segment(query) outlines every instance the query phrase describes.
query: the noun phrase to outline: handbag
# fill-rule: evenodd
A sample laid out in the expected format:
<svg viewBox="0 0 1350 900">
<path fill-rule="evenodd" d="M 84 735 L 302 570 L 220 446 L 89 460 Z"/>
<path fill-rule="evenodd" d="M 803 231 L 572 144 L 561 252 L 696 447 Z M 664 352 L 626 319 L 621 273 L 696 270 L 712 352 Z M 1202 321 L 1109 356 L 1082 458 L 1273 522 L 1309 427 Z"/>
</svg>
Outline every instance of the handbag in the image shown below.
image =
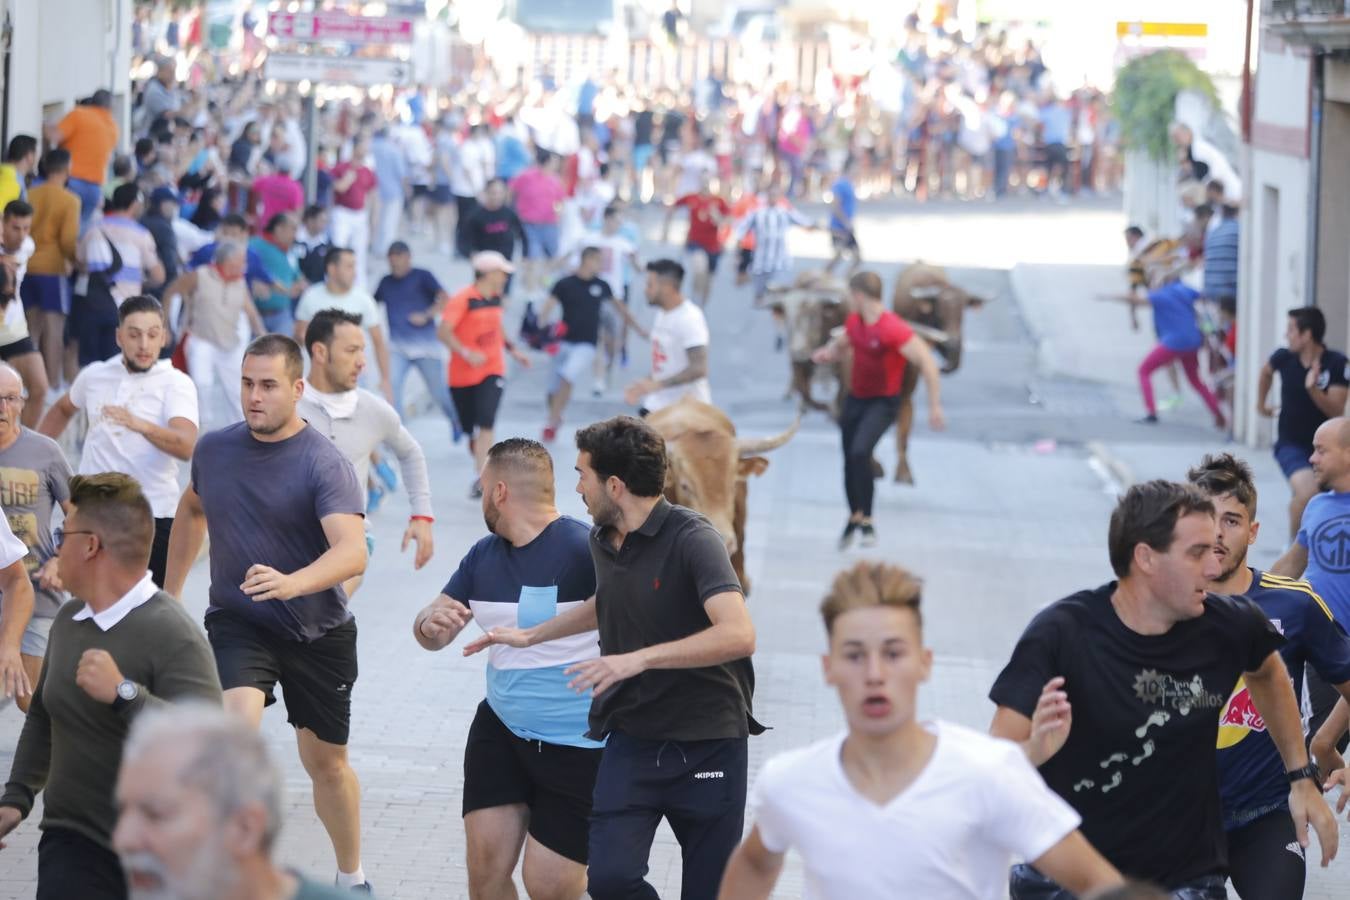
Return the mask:
<svg viewBox="0 0 1350 900">
<path fill-rule="evenodd" d="M 108 245 L 112 258 L 111 266 L 103 270 L 88 273 L 86 282 L 84 311 L 91 319 L 104 323 L 110 320 L 115 323 L 118 317 L 118 311 L 120 304 L 112 290 L 115 276 L 123 267 L 124 263 L 122 257 L 111 239 L 100 228 L 99 233 Z"/>
</svg>

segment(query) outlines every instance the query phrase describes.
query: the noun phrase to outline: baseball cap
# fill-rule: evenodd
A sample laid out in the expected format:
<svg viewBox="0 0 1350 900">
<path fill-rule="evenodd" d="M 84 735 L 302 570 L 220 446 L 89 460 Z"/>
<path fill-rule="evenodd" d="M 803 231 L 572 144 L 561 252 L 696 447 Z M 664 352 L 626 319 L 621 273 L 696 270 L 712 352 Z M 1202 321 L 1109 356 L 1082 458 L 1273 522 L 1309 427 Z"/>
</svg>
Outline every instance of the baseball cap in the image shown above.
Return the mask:
<svg viewBox="0 0 1350 900">
<path fill-rule="evenodd" d="M 172 188 L 165 186 L 160 186 L 151 193 L 149 201 L 149 205 L 151 209 L 157 209 L 161 203 L 168 201 L 176 203 L 180 202 L 178 195 Z"/>
<path fill-rule="evenodd" d="M 514 267 L 508 259 L 498 251 L 486 250 L 474 254 L 470 259 L 471 268 L 477 273 L 484 273 L 498 271 L 509 274 L 514 273 Z"/>
</svg>

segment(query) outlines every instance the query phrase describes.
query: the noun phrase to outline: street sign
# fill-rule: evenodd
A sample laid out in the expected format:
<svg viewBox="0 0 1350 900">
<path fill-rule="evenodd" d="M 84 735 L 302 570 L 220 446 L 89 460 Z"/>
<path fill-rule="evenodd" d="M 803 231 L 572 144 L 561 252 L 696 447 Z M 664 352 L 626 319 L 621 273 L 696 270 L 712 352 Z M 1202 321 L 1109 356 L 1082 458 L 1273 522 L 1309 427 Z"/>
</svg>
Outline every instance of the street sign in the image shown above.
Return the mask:
<svg viewBox="0 0 1350 900">
<path fill-rule="evenodd" d="M 275 13 L 269 17 L 269 33 L 284 41 L 315 42 L 330 41 L 361 45 L 376 44 L 408 44 L 413 40 L 413 19 L 407 18 L 354 16 L 336 12 L 317 12 L 313 13 Z"/>
<path fill-rule="evenodd" d="M 316 83 L 369 86 L 407 84 L 411 81 L 412 65 L 406 61 L 376 58 L 281 54 L 268 54 L 264 71 L 265 78 L 285 82 L 309 81 Z"/>
</svg>

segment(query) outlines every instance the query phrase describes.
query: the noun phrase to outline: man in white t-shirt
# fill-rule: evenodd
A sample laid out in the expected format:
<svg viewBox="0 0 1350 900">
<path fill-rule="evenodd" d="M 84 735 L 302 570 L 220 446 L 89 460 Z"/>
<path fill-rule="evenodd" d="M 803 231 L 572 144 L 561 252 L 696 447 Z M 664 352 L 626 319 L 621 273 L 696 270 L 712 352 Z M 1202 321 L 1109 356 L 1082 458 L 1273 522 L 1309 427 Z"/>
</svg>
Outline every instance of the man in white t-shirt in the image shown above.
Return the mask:
<svg viewBox="0 0 1350 900">
<path fill-rule="evenodd" d="M 192 379 L 159 356 L 168 336 L 161 305 L 153 297 L 141 295 L 121 303 L 116 339 L 121 354 L 89 365 L 80 371 L 67 394 L 60 398 L 43 417 L 38 430 L 49 437 L 58 438 L 79 409 L 87 412 L 89 424 L 77 474 L 86 475 L 120 471 L 138 480 L 155 516 L 155 531 L 149 567 L 155 584 L 163 587 L 169 537 L 181 492 L 178 481 L 180 463 L 191 458 L 199 430 L 198 393 Z"/>
<path fill-rule="evenodd" d="M 1078 896 L 1121 885 L 1123 878 L 1078 832 L 1079 817 L 1071 807 L 1046 786 L 1019 746 L 946 721 L 920 722 L 916 717 L 918 688 L 931 674 L 932 652 L 924 647 L 919 606 L 921 582 L 907 571 L 883 563 L 861 562 L 837 576 L 821 607 L 830 645 L 824 663 L 826 681 L 838 691 L 848 731 L 768 760 L 758 778 L 752 802 L 755 825 L 728 864 L 720 890 L 722 900 L 770 897 L 789 848 L 796 850 L 805 865 L 805 900 L 887 900 L 896 896 L 996 900 L 1007 896 L 1009 867 L 1014 858 L 1029 860 Z"/>
<path fill-rule="evenodd" d="M 649 304 L 659 308 L 650 330 L 652 353 L 652 374 L 628 386 L 624 393 L 626 403 L 640 406 L 642 415 L 664 408 L 687 396 L 706 403 L 712 402 L 708 374 L 709 329 L 702 309 L 680 292 L 685 269 L 679 262 L 669 259 L 659 259 L 648 263 L 645 293 Z"/>
<path fill-rule="evenodd" d="M 352 250 L 344 248 L 332 248 L 325 257 L 325 281 L 312 285 L 303 292 L 295 310 L 294 337 L 302 346 L 309 321 L 318 312 L 324 309 L 338 309 L 351 314 L 361 316 L 362 327 L 370 337 L 379 370 L 380 390 L 387 402 L 394 403 L 390 372 L 390 357 L 376 300 L 363 284 L 358 284 L 356 276 L 356 259 Z"/>
<path fill-rule="evenodd" d="M 678 174 L 675 193 L 676 197 L 697 193 L 705 182 L 717 176 L 717 163 L 709 148 L 713 139 L 708 139 L 703 145 L 694 147 L 683 152 L 676 163 Z"/>
</svg>

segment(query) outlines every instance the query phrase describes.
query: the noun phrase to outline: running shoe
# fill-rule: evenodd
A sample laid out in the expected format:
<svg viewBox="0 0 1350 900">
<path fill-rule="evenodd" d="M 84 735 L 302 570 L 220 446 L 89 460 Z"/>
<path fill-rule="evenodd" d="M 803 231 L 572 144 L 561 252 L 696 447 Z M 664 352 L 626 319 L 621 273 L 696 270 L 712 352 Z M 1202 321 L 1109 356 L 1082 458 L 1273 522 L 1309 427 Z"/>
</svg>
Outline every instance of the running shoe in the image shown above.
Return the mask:
<svg viewBox="0 0 1350 900">
<path fill-rule="evenodd" d="M 398 485 L 398 480 L 397 475 L 387 460 L 382 458 L 374 468 L 377 475 L 390 491 L 394 491 Z"/>
<path fill-rule="evenodd" d="M 1151 413 L 1134 421 L 1139 424 L 1157 424 L 1159 420 L 1156 414 Z"/>
<path fill-rule="evenodd" d="M 847 524 L 842 534 L 839 539 L 838 546 L 840 550 L 847 550 L 851 544 L 853 540 L 855 532 L 859 529 L 861 523 L 851 520 Z"/>
<path fill-rule="evenodd" d="M 473 500 L 477 500 L 481 499 L 483 495 L 481 482 L 476 477 L 471 484 L 469 494 L 469 498 Z"/>
<path fill-rule="evenodd" d="M 349 888 L 349 891 L 353 893 L 361 893 L 373 896 L 373 887 L 369 881 L 365 881 L 360 884 L 354 885 Z"/>
<path fill-rule="evenodd" d="M 556 440 L 558 428 L 555 426 L 549 425 L 544 428 L 542 432 L 542 441 L 545 443 L 552 443 Z"/>
<path fill-rule="evenodd" d="M 858 529 L 860 534 L 859 546 L 863 548 L 870 548 L 876 546 L 877 542 L 877 536 L 874 528 L 872 522 L 864 522 L 859 525 Z"/>
<path fill-rule="evenodd" d="M 385 496 L 385 491 L 375 484 L 371 483 L 368 488 L 367 516 L 377 511 Z"/>
</svg>

